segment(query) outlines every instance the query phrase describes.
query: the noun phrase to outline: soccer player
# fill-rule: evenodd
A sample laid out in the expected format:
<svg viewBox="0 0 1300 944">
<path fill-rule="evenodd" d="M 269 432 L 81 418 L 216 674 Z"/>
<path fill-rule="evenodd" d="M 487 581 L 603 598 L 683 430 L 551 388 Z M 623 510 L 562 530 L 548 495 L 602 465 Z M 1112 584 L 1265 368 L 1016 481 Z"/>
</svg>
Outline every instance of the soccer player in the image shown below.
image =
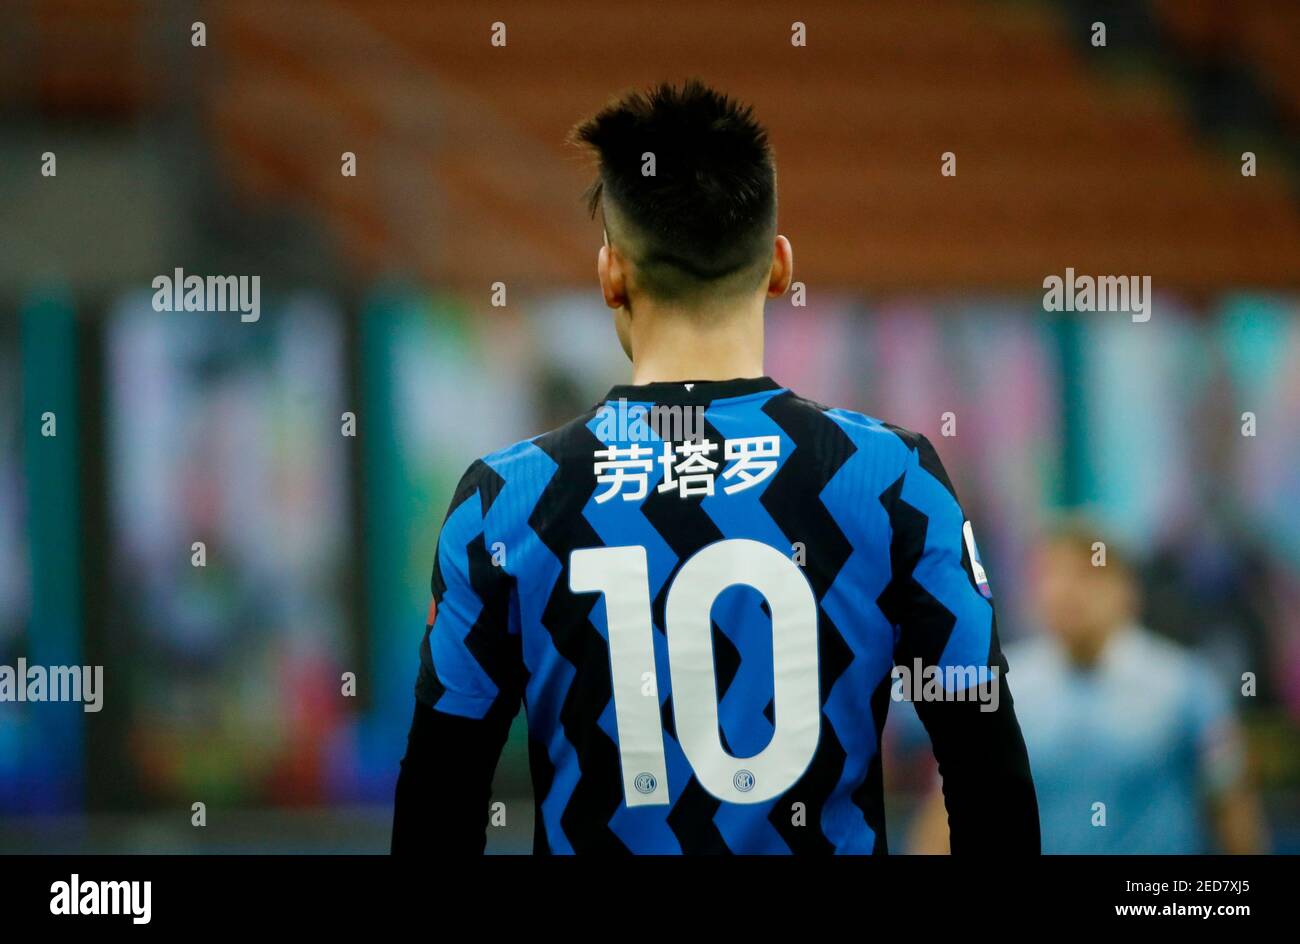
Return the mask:
<svg viewBox="0 0 1300 944">
<path fill-rule="evenodd" d="M 1041 632 L 1011 649 L 1023 682 L 1020 703 L 1026 708 L 1025 735 L 1037 761 L 1044 852 L 1082 854 L 1191 854 L 1211 852 L 1252 853 L 1263 849 L 1263 829 L 1258 802 L 1245 774 L 1241 733 L 1221 681 L 1203 657 L 1159 637 L 1137 622 L 1141 589 L 1134 569 L 1114 541 L 1105 541 L 1104 567 L 1097 553 L 1098 529 L 1082 519 L 1064 521 L 1046 531 L 1037 549 L 1032 588 Z M 923 807 L 912 837 L 917 851 L 942 852 L 945 842 L 941 804 L 936 797 Z"/>
<path fill-rule="evenodd" d="M 1003 686 L 994 702 L 973 700 L 960 681 L 942 682 L 935 698 L 916 702 L 940 765 L 954 851 L 1038 852 L 1037 804 L 973 534 L 933 446 L 922 436 L 863 415 L 810 402 L 763 373 L 763 305 L 791 284 L 792 246 L 777 230 L 776 168 L 765 133 L 750 111 L 696 81 L 626 96 L 574 130 L 574 140 L 599 158 L 590 207 L 605 225 L 597 262 L 600 286 L 632 369 L 632 379 L 571 423 L 473 462 L 456 491 L 438 542 L 413 721 L 397 787 L 392 851 L 483 851 L 493 772 L 513 716 L 525 705 L 536 810 L 536 853 L 866 853 L 887 851 L 880 748 L 894 665 L 922 665 L 952 681 L 978 669 Z"/>
</svg>

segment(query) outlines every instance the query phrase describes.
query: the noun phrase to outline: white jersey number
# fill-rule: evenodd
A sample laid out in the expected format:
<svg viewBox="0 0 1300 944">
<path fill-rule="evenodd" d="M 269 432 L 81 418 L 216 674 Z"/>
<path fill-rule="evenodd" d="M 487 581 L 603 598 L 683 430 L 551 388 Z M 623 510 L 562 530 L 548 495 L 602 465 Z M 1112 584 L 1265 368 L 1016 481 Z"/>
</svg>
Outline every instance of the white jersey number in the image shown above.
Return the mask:
<svg viewBox="0 0 1300 944">
<path fill-rule="evenodd" d="M 747 539 L 728 539 L 704 547 L 682 566 L 667 593 L 665 619 L 676 733 L 683 750 L 702 786 L 718 799 L 738 803 L 760 803 L 780 795 L 797 781 L 813 758 L 820 732 L 816 601 L 806 578 L 794 562 L 769 545 Z M 626 805 L 662 805 L 670 803 L 658 693 L 654 684 L 654 655 L 647 559 L 644 546 L 621 546 L 575 550 L 570 558 L 570 589 L 576 593 L 604 593 L 614 700 Z M 712 605 L 722 591 L 736 584 L 753 587 L 765 597 L 771 612 L 774 679 L 774 733 L 766 747 L 750 758 L 736 758 L 727 753 L 720 742 L 711 620 Z"/>
</svg>

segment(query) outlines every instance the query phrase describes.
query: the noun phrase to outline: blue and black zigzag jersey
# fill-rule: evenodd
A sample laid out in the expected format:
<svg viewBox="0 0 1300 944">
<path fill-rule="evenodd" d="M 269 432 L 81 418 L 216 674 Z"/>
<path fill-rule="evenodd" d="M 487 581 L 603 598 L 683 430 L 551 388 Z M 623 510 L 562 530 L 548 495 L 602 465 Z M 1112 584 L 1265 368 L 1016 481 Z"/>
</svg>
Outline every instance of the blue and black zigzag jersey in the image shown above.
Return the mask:
<svg viewBox="0 0 1300 944">
<path fill-rule="evenodd" d="M 529 735 L 538 852 L 724 853 L 885 852 L 880 741 L 895 665 L 1004 669 L 988 587 L 971 531 L 939 459 L 926 438 L 860 414 L 816 405 L 765 377 L 742 380 L 615 387 L 604 402 L 568 425 L 475 461 L 459 485 L 440 535 L 432 581 L 434 602 L 421 653 L 417 718 L 399 786 L 394 849 L 419 806 L 457 777 L 483 778 L 466 800 L 486 809 L 488 786 L 507 728 L 523 702 Z M 1010 804 L 1009 818 L 1037 818 L 1023 747 L 1006 692 L 1002 711 L 950 716 L 916 704 L 935 742 L 956 839 L 963 802 L 973 823 Z M 416 758 L 417 728 L 443 725 L 436 757 Z M 470 845 L 482 849 L 483 816 L 474 813 Z M 420 764 L 432 770 L 421 795 L 413 785 Z"/>
</svg>

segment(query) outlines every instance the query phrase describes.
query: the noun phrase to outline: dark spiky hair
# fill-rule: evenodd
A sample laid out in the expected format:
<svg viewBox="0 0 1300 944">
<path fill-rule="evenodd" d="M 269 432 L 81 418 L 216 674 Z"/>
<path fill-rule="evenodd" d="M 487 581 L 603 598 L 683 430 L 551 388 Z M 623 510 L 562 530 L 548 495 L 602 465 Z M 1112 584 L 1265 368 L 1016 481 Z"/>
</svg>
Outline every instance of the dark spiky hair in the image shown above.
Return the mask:
<svg viewBox="0 0 1300 944">
<path fill-rule="evenodd" d="M 573 129 L 570 141 L 593 152 L 599 160 L 599 176 L 588 192 L 591 215 L 602 208 L 610 238 L 633 261 L 636 283 L 647 293 L 663 300 L 692 302 L 703 296 L 753 289 L 770 265 L 776 228 L 775 164 L 765 131 L 750 109 L 694 79 L 677 88 L 667 83 L 625 95 Z M 653 173 L 648 173 L 649 155 L 653 155 Z"/>
</svg>

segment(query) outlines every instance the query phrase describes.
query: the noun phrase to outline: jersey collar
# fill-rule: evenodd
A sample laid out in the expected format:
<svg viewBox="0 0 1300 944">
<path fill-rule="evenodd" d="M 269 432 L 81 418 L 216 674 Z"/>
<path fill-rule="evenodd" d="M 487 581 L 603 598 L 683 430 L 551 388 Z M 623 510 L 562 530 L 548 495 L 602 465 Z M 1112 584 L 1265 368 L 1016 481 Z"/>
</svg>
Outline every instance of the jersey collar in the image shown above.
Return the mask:
<svg viewBox="0 0 1300 944">
<path fill-rule="evenodd" d="M 689 380 L 658 382 L 637 385 L 627 384 L 612 386 L 604 401 L 624 400 L 634 402 L 675 404 L 701 403 L 781 389 L 781 385 L 768 376 L 753 378 L 740 378 L 728 380 L 693 381 Z"/>
</svg>

